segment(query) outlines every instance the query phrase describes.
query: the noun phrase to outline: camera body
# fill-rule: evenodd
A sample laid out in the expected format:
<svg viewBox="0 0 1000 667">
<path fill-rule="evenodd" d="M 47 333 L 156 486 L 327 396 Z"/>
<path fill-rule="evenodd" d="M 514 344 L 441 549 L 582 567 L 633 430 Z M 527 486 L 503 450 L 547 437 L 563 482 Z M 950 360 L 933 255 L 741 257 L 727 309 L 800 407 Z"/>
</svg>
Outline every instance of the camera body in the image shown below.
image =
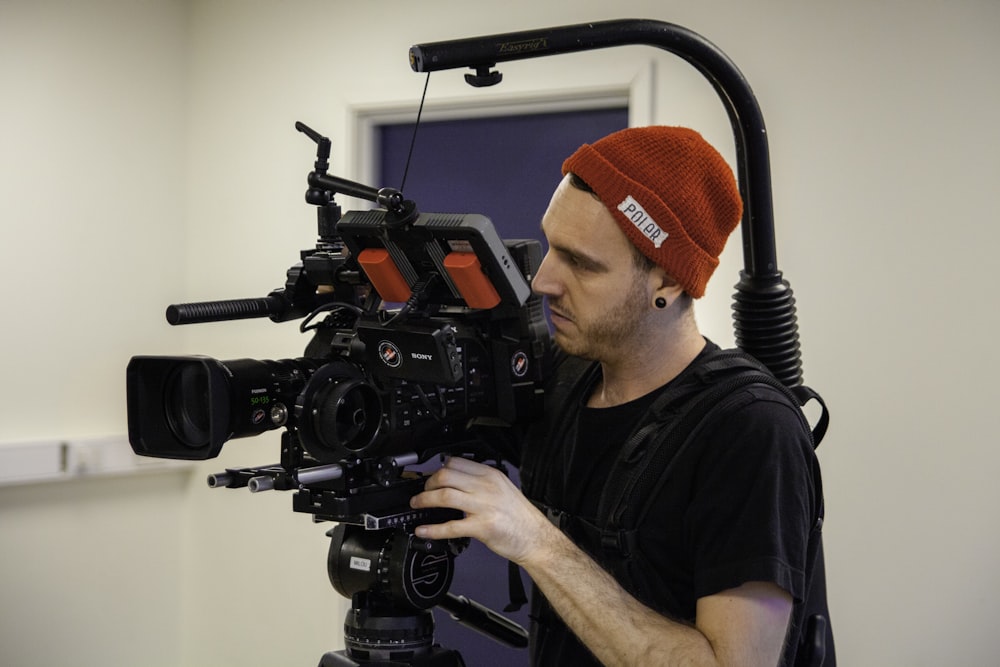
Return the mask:
<svg viewBox="0 0 1000 667">
<path fill-rule="evenodd" d="M 317 329 L 302 358 L 279 360 L 238 359 L 225 361 L 199 356 L 133 356 L 126 371 L 130 443 L 137 454 L 166 458 L 201 460 L 216 457 L 226 441 L 284 427 L 294 431 L 306 453 L 317 462 L 328 463 L 358 457 L 380 457 L 403 452 L 425 442 L 439 445 L 474 437 L 475 428 L 496 428 L 525 421 L 538 404 L 539 381 L 547 346 L 547 330 L 537 302 L 514 308 L 500 307 L 485 311 L 452 307 L 433 316 L 410 317 L 395 321 L 392 309 L 356 314 L 352 325 L 345 322 L 344 312 L 331 313 Z M 514 254 L 530 264 L 538 262 L 537 245 L 527 242 L 512 246 Z"/>
<path fill-rule="evenodd" d="M 472 437 L 476 427 L 494 428 L 524 421 L 537 404 L 540 376 L 548 344 L 547 328 L 538 301 L 530 297 L 518 306 L 515 291 L 490 309 L 474 309 L 461 304 L 459 291 L 443 284 L 437 295 L 424 296 L 428 304 L 420 312 L 366 307 L 361 303 L 322 303 L 331 310 L 316 328 L 303 358 L 279 360 L 240 359 L 225 361 L 196 356 L 133 356 L 126 371 L 130 443 L 138 455 L 197 460 L 216 457 L 226 441 L 284 427 L 294 430 L 307 454 L 317 462 L 328 463 L 355 457 L 381 457 L 417 447 L 424 441 L 442 444 Z M 529 271 L 540 262 L 540 249 L 535 241 L 509 242 L 498 260 Z M 431 236 L 425 245 L 449 244 L 449 235 Z M 359 276 L 346 255 L 342 260 L 349 276 Z M 463 229 L 464 216 L 450 216 Z M 483 216 L 471 216 L 483 230 Z M 370 248 L 374 236 L 363 237 Z"/>
<path fill-rule="evenodd" d="M 284 428 L 279 465 L 233 469 L 209 478 L 210 486 L 296 490 L 294 508 L 323 520 L 378 523 L 391 514 L 408 524 L 428 519 L 410 514 L 407 499 L 422 488 L 422 480 L 403 469 L 439 454 L 469 455 L 498 461 L 514 451 L 520 432 L 540 407 L 541 384 L 551 341 L 540 300 L 528 286 L 542 259 L 538 240 L 501 241 L 489 219 L 482 215 L 421 213 L 395 189 L 377 190 L 326 174 L 325 138 L 318 138 L 316 169 L 308 175 L 307 203 L 317 206 L 319 239 L 287 272 L 285 285 L 262 298 L 169 305 L 166 316 L 171 325 L 267 316 L 277 322 L 302 318 L 301 331 L 313 334 L 301 358 L 273 360 L 251 359 L 220 360 L 204 356 L 134 356 L 127 366 L 128 439 L 137 455 L 203 461 L 217 456 L 227 441 Z M 333 197 L 339 193 L 368 198 L 382 207 L 343 214 Z"/>
</svg>

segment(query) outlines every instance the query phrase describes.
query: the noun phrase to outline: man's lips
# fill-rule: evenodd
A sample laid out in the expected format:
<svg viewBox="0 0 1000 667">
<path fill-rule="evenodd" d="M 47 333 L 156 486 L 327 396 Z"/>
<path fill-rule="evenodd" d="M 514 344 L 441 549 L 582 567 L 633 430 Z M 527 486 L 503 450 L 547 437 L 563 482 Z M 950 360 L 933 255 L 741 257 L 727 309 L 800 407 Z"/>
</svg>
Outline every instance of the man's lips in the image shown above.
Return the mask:
<svg viewBox="0 0 1000 667">
<path fill-rule="evenodd" d="M 549 310 L 553 324 L 557 326 L 560 324 L 572 323 L 572 318 L 556 309 L 550 306 Z"/>
</svg>

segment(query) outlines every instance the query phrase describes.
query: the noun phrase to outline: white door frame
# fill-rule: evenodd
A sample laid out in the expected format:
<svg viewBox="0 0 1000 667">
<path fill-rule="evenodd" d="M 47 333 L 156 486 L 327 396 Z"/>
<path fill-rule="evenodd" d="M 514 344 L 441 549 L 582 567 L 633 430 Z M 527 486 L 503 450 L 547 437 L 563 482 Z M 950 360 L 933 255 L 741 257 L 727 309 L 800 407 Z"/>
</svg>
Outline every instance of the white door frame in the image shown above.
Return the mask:
<svg viewBox="0 0 1000 667">
<path fill-rule="evenodd" d="M 655 117 L 655 61 L 650 61 L 620 84 L 586 87 L 555 89 L 539 93 L 516 93 L 509 95 L 467 96 L 427 100 L 420 121 L 433 121 L 513 115 L 577 111 L 626 106 L 628 110 L 628 124 L 633 127 L 652 124 Z M 349 106 L 349 153 L 355 180 L 378 188 L 383 184 L 373 183 L 376 177 L 377 129 L 380 125 L 413 122 L 416 118 L 413 99 L 408 99 Z M 363 208 L 374 206 L 367 202 L 358 202 Z"/>
</svg>

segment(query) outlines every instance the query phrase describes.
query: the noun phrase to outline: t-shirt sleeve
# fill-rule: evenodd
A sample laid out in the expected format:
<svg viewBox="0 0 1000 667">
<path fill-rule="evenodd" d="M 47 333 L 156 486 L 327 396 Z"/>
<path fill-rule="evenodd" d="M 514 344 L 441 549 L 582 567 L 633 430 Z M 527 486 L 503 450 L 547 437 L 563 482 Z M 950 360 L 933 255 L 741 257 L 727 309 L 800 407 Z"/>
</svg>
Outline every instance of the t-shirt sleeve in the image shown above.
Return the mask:
<svg viewBox="0 0 1000 667">
<path fill-rule="evenodd" d="M 753 581 L 773 582 L 790 593 L 797 603 L 806 596 L 806 566 L 809 534 L 817 516 L 817 496 L 813 478 L 813 450 L 811 440 L 797 409 L 773 388 L 752 386 L 727 399 L 721 416 L 704 433 L 705 439 L 692 474 L 691 501 L 683 519 L 694 577 L 695 598 L 707 596 Z"/>
</svg>

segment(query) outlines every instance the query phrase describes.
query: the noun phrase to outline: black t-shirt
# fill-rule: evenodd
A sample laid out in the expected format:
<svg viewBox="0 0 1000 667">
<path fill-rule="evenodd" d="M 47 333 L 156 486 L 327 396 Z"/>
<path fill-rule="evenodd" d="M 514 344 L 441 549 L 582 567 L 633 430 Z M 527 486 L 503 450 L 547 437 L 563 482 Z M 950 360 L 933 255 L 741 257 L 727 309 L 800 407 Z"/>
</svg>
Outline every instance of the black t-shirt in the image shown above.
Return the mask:
<svg viewBox="0 0 1000 667">
<path fill-rule="evenodd" d="M 675 460 L 668 475 L 655 490 L 647 520 L 639 526 L 637 578 L 620 584 L 649 606 L 676 620 L 694 622 L 696 600 L 752 581 L 771 581 L 790 593 L 794 600 L 792 638 L 797 638 L 808 617 L 818 613 L 828 618 L 818 525 L 822 515 L 822 491 L 812 442 L 797 410 L 779 390 L 762 385 L 750 385 L 723 399 L 710 421 Z M 691 367 L 666 386 L 630 403 L 610 408 L 587 408 L 584 404 L 596 381 L 576 397 L 564 429 L 555 428 L 534 455 L 555 457 L 538 502 L 587 522 L 596 520 L 600 499 L 619 449 L 659 395 L 675 384 L 688 381 L 690 371 L 719 349 L 710 343 Z M 537 591 L 534 603 L 533 665 L 596 665 L 595 659 L 552 612 Z M 607 553 L 570 528 L 574 540 L 608 570 Z M 795 657 L 797 641 L 792 640 L 781 664 L 800 665 Z M 832 636 L 827 636 L 827 667 L 834 664 Z"/>
</svg>

